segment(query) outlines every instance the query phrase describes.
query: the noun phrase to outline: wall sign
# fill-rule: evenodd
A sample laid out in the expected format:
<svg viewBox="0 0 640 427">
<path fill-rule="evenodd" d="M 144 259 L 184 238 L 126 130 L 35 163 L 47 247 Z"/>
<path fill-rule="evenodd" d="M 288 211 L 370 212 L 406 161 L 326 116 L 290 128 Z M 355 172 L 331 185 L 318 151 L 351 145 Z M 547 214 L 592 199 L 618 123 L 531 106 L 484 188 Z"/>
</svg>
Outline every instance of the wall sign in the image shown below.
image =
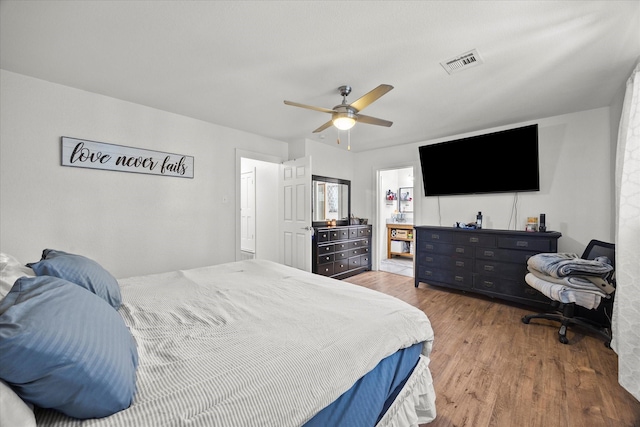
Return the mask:
<svg viewBox="0 0 640 427">
<path fill-rule="evenodd" d="M 66 137 L 62 137 L 61 143 L 62 161 L 62 166 L 76 167 L 128 172 L 188 178 L 194 178 L 194 158 L 191 156 L 155 151 Z"/>
</svg>

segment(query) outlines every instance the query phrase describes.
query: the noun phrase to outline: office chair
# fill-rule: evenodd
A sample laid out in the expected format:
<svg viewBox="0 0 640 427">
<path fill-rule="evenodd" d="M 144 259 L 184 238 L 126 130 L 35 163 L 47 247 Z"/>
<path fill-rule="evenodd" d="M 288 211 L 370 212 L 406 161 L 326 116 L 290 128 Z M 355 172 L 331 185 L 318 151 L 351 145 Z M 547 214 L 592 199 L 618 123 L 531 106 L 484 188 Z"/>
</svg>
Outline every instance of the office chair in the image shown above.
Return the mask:
<svg viewBox="0 0 640 427">
<path fill-rule="evenodd" d="M 569 343 L 566 334 L 568 325 L 577 325 L 602 337 L 605 341 L 605 347 L 610 348 L 611 339 L 610 322 L 610 311 L 606 314 L 606 310 L 611 308 L 613 303 L 613 296 L 611 292 L 601 303 L 601 309 L 608 318 L 604 326 L 599 323 L 583 317 L 575 316 L 576 312 L 587 310 L 574 302 L 568 303 L 564 303 L 558 300 L 553 300 L 551 305 L 555 312 L 540 313 L 523 316 L 521 320 L 524 324 L 529 324 L 530 320 L 537 318 L 546 319 L 560 322 L 561 326 L 558 332 L 559 336 L 559 341 L 564 344 Z M 610 260 L 613 267 L 615 268 L 615 244 L 604 242 L 597 240 L 591 240 L 585 249 L 581 257 L 582 259 L 593 260 L 598 257 L 604 256 Z M 615 286 L 615 280 L 612 281 L 611 285 Z M 595 310 L 589 310 L 586 312 L 595 312 Z M 527 281 L 529 285 L 535 288 L 532 284 Z"/>
</svg>

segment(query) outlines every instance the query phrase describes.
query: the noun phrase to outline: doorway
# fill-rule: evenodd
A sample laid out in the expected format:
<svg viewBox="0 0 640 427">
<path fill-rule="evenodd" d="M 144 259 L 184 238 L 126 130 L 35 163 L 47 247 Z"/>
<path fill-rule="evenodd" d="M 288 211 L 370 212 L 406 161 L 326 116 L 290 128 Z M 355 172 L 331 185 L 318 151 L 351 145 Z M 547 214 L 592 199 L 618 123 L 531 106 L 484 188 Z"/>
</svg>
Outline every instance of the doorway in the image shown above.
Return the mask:
<svg viewBox="0 0 640 427">
<path fill-rule="evenodd" d="M 377 251 L 379 261 L 378 270 L 413 277 L 414 273 L 412 230 L 410 226 L 414 224 L 414 166 L 406 166 L 397 168 L 378 171 L 377 209 L 378 223 L 377 239 L 378 245 Z M 392 227 L 395 225 L 403 228 L 400 232 Z M 393 240 L 389 239 L 390 234 L 394 234 Z"/>
<path fill-rule="evenodd" d="M 268 157 L 246 152 L 238 152 L 237 198 L 236 239 L 236 260 L 251 259 L 264 259 L 278 262 L 279 251 L 274 249 L 274 244 L 278 238 L 278 226 L 279 220 L 277 199 L 279 170 L 280 166 L 279 159 L 272 159 Z"/>
</svg>

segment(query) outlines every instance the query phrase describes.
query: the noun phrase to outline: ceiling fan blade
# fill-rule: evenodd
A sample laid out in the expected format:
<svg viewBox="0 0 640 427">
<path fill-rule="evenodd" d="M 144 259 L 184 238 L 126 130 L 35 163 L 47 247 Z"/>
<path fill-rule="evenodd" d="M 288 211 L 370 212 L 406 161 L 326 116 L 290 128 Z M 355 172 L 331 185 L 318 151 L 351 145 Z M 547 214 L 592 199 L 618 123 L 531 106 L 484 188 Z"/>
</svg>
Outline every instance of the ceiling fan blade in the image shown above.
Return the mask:
<svg viewBox="0 0 640 427">
<path fill-rule="evenodd" d="M 362 123 L 383 126 L 390 127 L 393 123 L 393 122 L 369 116 L 358 114 L 357 117 L 357 121 L 358 123 Z"/>
<path fill-rule="evenodd" d="M 377 87 L 350 104 L 350 106 L 354 108 L 358 111 L 360 111 L 384 95 L 388 92 L 393 89 L 393 86 L 385 84 L 382 84 Z"/>
<path fill-rule="evenodd" d="M 332 120 L 329 120 L 329 121 L 325 123 L 321 126 L 312 132 L 314 133 L 318 133 L 323 131 L 328 128 L 333 124 Z"/>
<path fill-rule="evenodd" d="M 299 107 L 313 110 L 328 113 L 334 113 L 334 111 L 330 109 L 302 104 L 290 101 L 285 100 L 284 103 L 287 105 Z"/>
</svg>

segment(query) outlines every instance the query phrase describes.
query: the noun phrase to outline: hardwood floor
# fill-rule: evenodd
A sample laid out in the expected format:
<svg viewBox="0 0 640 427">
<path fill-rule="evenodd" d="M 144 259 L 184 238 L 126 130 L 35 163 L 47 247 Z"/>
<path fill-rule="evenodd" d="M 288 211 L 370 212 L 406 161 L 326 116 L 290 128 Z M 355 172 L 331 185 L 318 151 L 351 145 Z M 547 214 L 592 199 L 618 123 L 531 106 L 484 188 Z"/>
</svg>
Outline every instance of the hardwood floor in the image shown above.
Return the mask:
<svg viewBox="0 0 640 427">
<path fill-rule="evenodd" d="M 640 403 L 617 383 L 617 356 L 613 350 L 606 348 L 599 338 L 584 334 L 578 329 L 570 328 L 567 334 L 569 345 L 561 344 L 557 338 L 558 324 L 544 320 L 534 320 L 528 325 L 521 323 L 521 317 L 536 310 L 491 299 L 420 284 L 419 288 L 414 287 L 413 278 L 384 272 L 367 272 L 345 280 L 350 282 L 394 296 L 424 311 L 430 319 L 435 335 L 430 367 L 437 396 L 437 418 L 425 427 L 622 427 L 640 427 Z"/>
</svg>

